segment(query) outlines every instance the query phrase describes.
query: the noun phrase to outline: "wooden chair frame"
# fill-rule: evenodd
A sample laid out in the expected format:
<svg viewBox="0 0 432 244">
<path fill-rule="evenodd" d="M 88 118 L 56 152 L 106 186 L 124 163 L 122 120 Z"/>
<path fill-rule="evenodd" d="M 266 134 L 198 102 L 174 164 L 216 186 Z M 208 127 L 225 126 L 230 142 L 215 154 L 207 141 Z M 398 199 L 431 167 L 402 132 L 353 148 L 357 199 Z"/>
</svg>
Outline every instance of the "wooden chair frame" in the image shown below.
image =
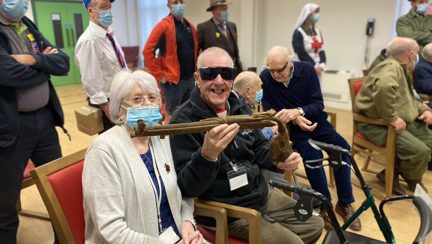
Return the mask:
<svg viewBox="0 0 432 244">
<path fill-rule="evenodd" d="M 258 244 L 262 244 L 262 237 L 260 221 L 261 223 L 261 217 L 259 212 L 253 209 L 242 207 L 232 205 L 213 201 L 195 200 L 195 214 L 200 216 L 213 217 L 216 221 L 216 244 L 223 244 L 228 243 L 228 234 L 227 217 L 232 217 L 241 219 L 245 219 L 249 224 L 249 243 Z"/>
<path fill-rule="evenodd" d="M 19 215 L 28 217 L 35 218 L 43 220 L 50 221 L 50 218 L 48 214 L 40 212 L 32 211 L 33 210 L 22 209 L 21 198 L 18 201 L 17 206 L 17 210 Z M 28 187 L 32 186 L 34 183 L 32 177 L 27 177 L 26 179 L 25 177 L 22 183 L 21 190 L 23 190 Z"/>
<path fill-rule="evenodd" d="M 48 176 L 69 166 L 79 162 L 84 159 L 86 148 L 75 153 L 58 159 L 51 162 L 40 167 L 36 168 L 30 172 L 33 179 L 39 191 L 51 218 L 52 223 L 55 231 L 59 239 L 60 243 L 76 243 L 75 239 L 72 232 L 71 228 L 65 216 L 64 212 L 54 191 L 48 179 Z"/>
<path fill-rule="evenodd" d="M 392 195 L 392 191 L 394 178 L 395 156 L 396 135 L 394 127 L 392 126 L 382 119 L 374 119 L 358 114 L 354 112 L 354 105 L 355 97 L 356 93 L 354 89 L 354 84 L 358 82 L 366 79 L 364 76 L 360 78 L 353 78 L 348 80 L 350 90 L 353 112 L 353 129 L 352 150 L 353 154 L 363 151 L 368 155 L 364 167 L 361 169 L 368 171 L 369 162 L 373 151 L 377 152 L 386 156 L 385 168 L 385 189 L 386 197 L 390 197 Z M 355 135 L 359 132 L 358 127 L 358 123 L 365 123 L 374 125 L 387 126 L 387 135 L 386 142 L 385 146 L 381 147 L 376 145 L 370 141 L 365 138 L 361 138 Z"/>
</svg>

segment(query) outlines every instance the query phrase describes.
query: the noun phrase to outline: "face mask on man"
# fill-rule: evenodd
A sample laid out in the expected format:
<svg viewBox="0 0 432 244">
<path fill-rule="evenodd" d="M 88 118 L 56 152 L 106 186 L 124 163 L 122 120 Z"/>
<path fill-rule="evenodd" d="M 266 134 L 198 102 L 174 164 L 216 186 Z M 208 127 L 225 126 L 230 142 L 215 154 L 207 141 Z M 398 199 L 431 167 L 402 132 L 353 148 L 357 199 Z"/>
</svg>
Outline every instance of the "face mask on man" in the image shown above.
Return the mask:
<svg viewBox="0 0 432 244">
<path fill-rule="evenodd" d="M 127 110 L 126 119 L 126 123 L 132 128 L 136 127 L 137 125 L 138 120 L 143 120 L 146 126 L 153 126 L 158 124 L 162 119 L 162 114 L 161 116 L 160 110 L 158 106 L 141 106 L 143 107 L 132 108 L 134 107 L 124 108 Z"/>
<path fill-rule="evenodd" d="M 4 0 L 2 6 L 1 6 L 3 10 L 10 19 L 14 21 L 18 21 L 24 16 L 28 9 L 28 0 Z"/>
<path fill-rule="evenodd" d="M 98 20 L 101 25 L 105 27 L 109 27 L 113 22 L 113 17 L 111 9 L 107 10 L 102 10 L 98 11 L 99 15 L 99 20 Z"/>
<path fill-rule="evenodd" d="M 419 56 L 420 55 L 416 54 L 416 60 L 414 62 L 413 67 L 414 69 L 419 62 Z"/>
<path fill-rule="evenodd" d="M 320 18 L 320 14 L 318 13 L 316 13 L 312 15 L 312 19 L 314 23 L 317 23 L 318 22 Z"/>
<path fill-rule="evenodd" d="M 261 88 L 261 90 L 257 92 L 255 97 L 255 101 L 257 104 L 260 103 L 263 97 L 263 91 Z"/>
<path fill-rule="evenodd" d="M 225 10 L 221 12 L 220 15 L 221 20 L 225 22 L 228 21 L 228 12 L 229 11 Z"/>
<path fill-rule="evenodd" d="M 418 5 L 416 9 L 416 12 L 420 14 L 424 14 L 427 10 L 429 6 L 428 4 L 420 4 L 422 5 Z"/>
<path fill-rule="evenodd" d="M 185 9 L 185 5 L 183 4 L 175 4 L 173 5 L 172 6 L 172 13 L 174 17 L 180 18 L 184 16 Z"/>
</svg>

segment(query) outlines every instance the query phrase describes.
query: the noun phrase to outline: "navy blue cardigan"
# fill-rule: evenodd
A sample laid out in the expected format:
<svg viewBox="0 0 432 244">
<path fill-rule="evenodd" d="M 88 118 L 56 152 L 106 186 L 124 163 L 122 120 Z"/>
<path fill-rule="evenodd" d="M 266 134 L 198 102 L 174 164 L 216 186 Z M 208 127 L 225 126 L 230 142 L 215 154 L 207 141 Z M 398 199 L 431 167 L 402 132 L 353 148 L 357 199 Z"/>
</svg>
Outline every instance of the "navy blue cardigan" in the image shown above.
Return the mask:
<svg viewBox="0 0 432 244">
<path fill-rule="evenodd" d="M 427 61 L 423 59 L 421 59 L 415 68 L 415 88 L 418 93 L 423 93 L 427 94 L 432 95 L 432 63 Z"/>
<path fill-rule="evenodd" d="M 305 113 L 305 117 L 312 122 L 319 122 L 327 119 L 327 114 L 323 111 L 324 107 L 322 95 L 319 80 L 313 65 L 307 62 L 301 62 L 294 62 L 294 72 L 287 88 L 283 83 L 275 81 L 267 69 L 265 69 L 261 72 L 260 77 L 263 83 L 263 106 L 265 110 L 272 109 L 279 111 L 283 109 L 289 109 L 301 107 Z"/>
</svg>

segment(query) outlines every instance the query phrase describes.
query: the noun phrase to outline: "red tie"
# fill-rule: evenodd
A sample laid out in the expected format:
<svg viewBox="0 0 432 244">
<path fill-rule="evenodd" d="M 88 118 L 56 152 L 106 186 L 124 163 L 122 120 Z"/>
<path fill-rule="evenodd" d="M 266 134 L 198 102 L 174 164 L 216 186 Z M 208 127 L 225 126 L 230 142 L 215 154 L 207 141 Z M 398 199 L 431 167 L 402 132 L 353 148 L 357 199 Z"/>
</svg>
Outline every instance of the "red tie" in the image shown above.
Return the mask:
<svg viewBox="0 0 432 244">
<path fill-rule="evenodd" d="M 117 46 L 114 38 L 114 34 L 112 30 L 110 33 L 107 33 L 107 36 L 111 42 L 114 49 L 117 55 L 119 61 L 122 68 L 126 68 L 126 63 L 124 58 L 120 50 Z"/>
</svg>

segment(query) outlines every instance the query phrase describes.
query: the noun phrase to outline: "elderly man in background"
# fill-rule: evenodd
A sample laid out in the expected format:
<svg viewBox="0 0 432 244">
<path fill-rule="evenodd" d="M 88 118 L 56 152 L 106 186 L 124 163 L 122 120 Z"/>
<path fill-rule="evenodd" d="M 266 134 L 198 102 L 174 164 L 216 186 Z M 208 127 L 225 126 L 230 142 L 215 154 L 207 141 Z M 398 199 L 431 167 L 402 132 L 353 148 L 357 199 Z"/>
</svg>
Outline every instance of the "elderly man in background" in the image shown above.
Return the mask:
<svg viewBox="0 0 432 244">
<path fill-rule="evenodd" d="M 261 220 L 261 226 L 263 243 L 315 243 L 321 234 L 323 223 L 319 217 L 313 216 L 304 222 L 297 220 L 294 216 L 294 208 L 296 201 L 277 189 L 268 187 L 261 173 L 261 168 L 266 168 L 272 170 L 292 170 L 296 168 L 301 160 L 299 154 L 294 152 L 282 162 L 272 162 L 269 153 L 268 142 L 259 130 L 240 130 L 238 124 L 224 124 L 216 127 L 206 133 L 198 133 L 186 135 L 176 135 L 171 138 L 171 147 L 178 177 L 178 183 L 183 195 L 187 197 L 196 197 L 256 209 L 264 216 Z M 195 73 L 196 87 L 193 91 L 189 100 L 177 109 L 172 118 L 171 123 L 181 123 L 198 121 L 204 119 L 246 114 L 250 114 L 250 110 L 245 103 L 243 98 L 231 91 L 234 78 L 236 74 L 233 61 L 228 53 L 219 47 L 213 47 L 206 50 L 199 56 L 197 64 L 198 69 Z M 248 222 L 242 219 L 230 221 L 229 228 L 230 235 L 247 240 L 248 236 Z"/>
<path fill-rule="evenodd" d="M 356 97 L 354 107 L 355 112 L 371 118 L 383 119 L 396 128 L 397 133 L 396 136 L 396 155 L 395 176 L 400 173 L 405 179 L 410 190 L 414 191 L 416 184 L 418 183 L 422 184 L 422 178 L 427 168 L 427 164 L 431 159 L 432 137 L 432 131 L 426 126 L 432 124 L 432 112 L 428 107 L 415 99 L 413 91 L 413 81 L 412 74 L 418 59 L 419 46 L 414 39 L 398 37 L 392 40 L 387 49 L 387 54 L 388 58 L 376 66 L 368 76 L 364 84 Z M 383 126 L 379 126 L 367 124 L 360 124 L 359 128 L 369 140 L 380 146 L 385 144 L 387 129 Z M 393 190 L 398 194 L 404 194 L 403 189 L 398 189 L 398 177 L 395 177 L 395 183 Z M 376 176 L 382 181 L 385 174 L 384 170 Z"/>
<path fill-rule="evenodd" d="M 415 40 L 419 46 L 420 50 L 426 45 L 432 41 L 432 16 L 426 14 L 429 7 L 428 0 L 407 0 L 411 2 L 411 8 L 407 14 L 400 17 L 397 21 L 396 25 L 396 29 L 398 36 L 411 38 Z"/>
<path fill-rule="evenodd" d="M 102 110 L 102 120 L 104 127 L 103 132 L 115 125 L 110 119 L 109 108 L 109 102 L 110 96 L 109 92 L 114 75 L 122 69 L 127 69 L 126 63 L 122 49 L 115 37 L 110 25 L 112 24 L 113 18 L 111 10 L 112 6 L 111 3 L 115 0 L 83 0 L 84 5 L 90 18 L 89 24 L 87 28 L 78 40 L 75 49 L 75 59 L 80 71 L 83 85 L 89 100 L 89 106 L 98 107 Z"/>
<path fill-rule="evenodd" d="M 263 97 L 262 82 L 259 76 L 254 72 L 248 71 L 244 71 L 239 74 L 236 77 L 233 84 L 233 90 L 240 95 L 244 97 L 246 104 L 250 107 L 253 112 L 259 112 L 262 98 Z M 275 134 L 277 134 L 278 126 L 276 125 L 272 127 L 261 128 L 261 130 L 264 136 L 269 139 Z"/>
<path fill-rule="evenodd" d="M 422 59 L 421 57 L 418 63 L 415 67 L 415 87 L 418 93 L 424 93 L 422 94 L 432 95 L 432 43 L 426 45 L 422 51 Z"/>
<path fill-rule="evenodd" d="M 276 117 L 285 123 L 290 122 L 290 136 L 293 143 L 293 147 L 297 149 L 305 161 L 312 160 L 322 159 L 323 155 L 321 151 L 314 149 L 307 140 L 311 139 L 337 145 L 350 150 L 349 144 L 336 131 L 327 119 L 327 115 L 324 111 L 324 105 L 318 77 L 313 64 L 303 61 L 297 62 L 293 62 L 293 56 L 290 50 L 281 46 L 275 46 L 269 50 L 266 57 L 267 67 L 261 72 L 260 76 L 263 83 L 263 105 L 265 110 L 272 109 L 277 111 Z M 351 172 L 350 167 L 342 167 L 334 170 L 338 199 L 335 210 L 345 221 L 352 216 L 354 210 L 352 206 L 354 199 L 351 182 Z M 306 171 L 311 187 L 331 200 L 331 196 L 328 187 L 324 169 L 320 168 L 316 169 L 310 169 L 306 167 Z M 321 211 L 325 224 L 326 229 L 332 229 L 331 221 L 325 211 Z M 357 218 L 349 227 L 354 230 L 361 230 L 361 220 Z M 351 163 L 348 157 L 344 155 L 343 162 Z M 321 165 L 322 161 L 315 163 L 315 166 Z"/>
<path fill-rule="evenodd" d="M 240 60 L 238 44 L 237 32 L 237 28 L 235 23 L 228 21 L 228 3 L 224 0 L 210 0 L 210 5 L 206 11 L 211 12 L 213 16 L 211 19 L 197 25 L 198 37 L 199 49 L 203 51 L 208 48 L 214 46 L 219 47 L 223 49 L 228 52 L 233 60 L 239 74 L 242 70 L 242 65 Z"/>
<path fill-rule="evenodd" d="M 143 54 L 146 68 L 156 79 L 159 83 L 164 97 L 167 115 L 165 121 L 169 121 L 169 116 L 172 115 L 177 107 L 189 99 L 192 90 L 194 86 L 194 79 L 195 65 L 198 52 L 198 38 L 195 26 L 188 20 L 184 17 L 185 5 L 183 0 L 168 0 L 167 4 L 170 14 L 159 22 L 152 31 L 144 47 Z"/>
</svg>

